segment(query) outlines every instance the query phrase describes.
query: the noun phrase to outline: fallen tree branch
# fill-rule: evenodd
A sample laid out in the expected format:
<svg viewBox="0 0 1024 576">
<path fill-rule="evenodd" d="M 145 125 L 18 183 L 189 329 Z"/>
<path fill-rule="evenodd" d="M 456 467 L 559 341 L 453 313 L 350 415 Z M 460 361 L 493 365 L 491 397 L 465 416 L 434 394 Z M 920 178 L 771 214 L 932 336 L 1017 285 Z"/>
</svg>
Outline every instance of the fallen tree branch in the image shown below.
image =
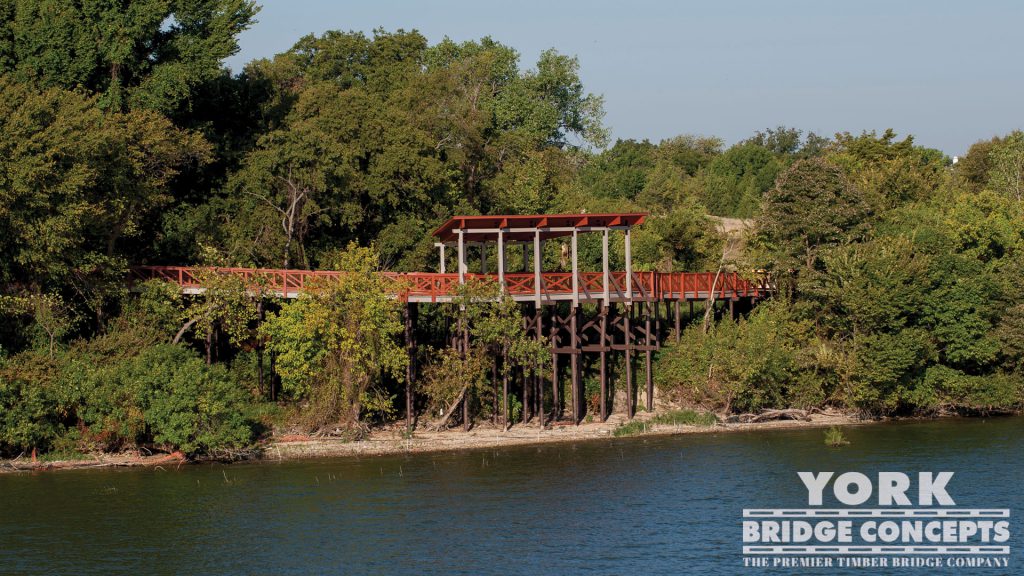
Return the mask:
<svg viewBox="0 0 1024 576">
<path fill-rule="evenodd" d="M 790 420 L 809 421 L 811 419 L 806 410 L 796 409 L 783 409 L 779 410 L 767 410 L 757 414 L 747 413 L 734 416 L 727 420 L 731 422 L 748 423 L 757 423 L 778 420 Z"/>
<path fill-rule="evenodd" d="M 435 431 L 439 431 L 445 428 L 452 415 L 464 396 L 468 389 L 469 384 L 465 384 L 455 399 L 449 406 L 439 424 L 435 427 Z"/>
</svg>

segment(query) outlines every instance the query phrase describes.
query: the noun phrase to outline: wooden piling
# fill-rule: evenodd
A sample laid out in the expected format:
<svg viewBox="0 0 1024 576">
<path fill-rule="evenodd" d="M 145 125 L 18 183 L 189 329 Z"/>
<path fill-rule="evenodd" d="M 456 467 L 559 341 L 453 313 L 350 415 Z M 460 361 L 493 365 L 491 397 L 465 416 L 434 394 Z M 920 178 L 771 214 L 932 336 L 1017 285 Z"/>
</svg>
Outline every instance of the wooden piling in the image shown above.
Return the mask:
<svg viewBox="0 0 1024 576">
<path fill-rule="evenodd" d="M 551 306 L 551 327 L 549 332 L 552 360 L 552 378 L 551 376 L 552 390 L 553 419 L 557 420 L 561 416 L 562 412 L 559 389 L 559 372 L 558 347 L 560 339 L 561 322 L 558 313 L 558 307 L 556 303 Z"/>
<path fill-rule="evenodd" d="M 578 425 L 582 417 L 581 402 L 582 404 L 580 385 L 579 358 L 579 340 L 578 325 L 579 307 L 573 307 L 571 311 L 570 324 L 570 342 L 572 350 L 570 357 L 571 381 L 573 400 L 572 405 L 574 424 Z"/>
<path fill-rule="evenodd" d="M 535 376 L 536 392 L 535 404 L 540 423 L 540 427 L 543 429 L 545 425 L 545 416 L 543 406 L 543 388 L 542 384 L 543 380 L 542 372 L 539 368 Z M 543 339 L 543 311 L 541 305 L 536 304 L 536 324 L 535 329 L 538 342 Z M 554 330 L 554 326 L 552 326 L 552 333 Z"/>
<path fill-rule="evenodd" d="M 416 371 L 415 359 L 416 355 L 416 350 L 414 334 L 414 330 L 417 311 L 417 304 L 412 302 L 407 302 L 403 310 L 404 331 L 406 350 L 408 357 L 406 372 L 406 410 L 407 430 L 412 431 L 414 424 L 413 389 Z"/>
<path fill-rule="evenodd" d="M 523 367 L 522 378 L 522 401 L 521 418 L 523 424 L 527 423 L 531 414 L 530 393 L 530 389 L 535 376 L 527 376 L 526 367 Z M 524 314 L 524 325 L 528 328 L 530 327 L 527 319 Z M 535 322 L 537 319 L 536 308 L 535 306 L 533 316 Z M 539 332 L 535 331 L 536 337 L 539 343 L 540 337 Z M 526 309 L 528 314 L 530 312 L 529 308 Z M 526 253 L 524 247 L 524 259 Z"/>
<path fill-rule="evenodd" d="M 634 415 L 633 403 L 633 378 L 632 355 L 632 332 L 631 323 L 632 307 L 627 303 L 627 309 L 623 315 L 624 350 L 627 394 L 627 417 L 632 419 Z"/>
<path fill-rule="evenodd" d="M 608 320 L 610 312 L 614 305 L 603 305 L 599 324 L 600 334 L 600 371 L 599 375 L 601 394 L 600 402 L 601 418 L 602 422 L 606 421 L 608 416 L 607 404 L 608 394 L 607 354 L 606 350 L 609 348 L 608 329 Z"/>
<path fill-rule="evenodd" d="M 648 412 L 653 411 L 653 370 L 652 372 L 653 341 L 651 327 L 651 313 L 652 305 L 648 301 L 645 305 L 645 368 L 646 390 L 646 408 Z M 655 314 L 657 313 L 655 308 Z"/>
<path fill-rule="evenodd" d="M 509 416 L 509 373 L 511 368 L 509 365 L 508 350 L 507 346 L 502 346 L 502 364 L 501 368 L 503 391 L 503 408 L 502 412 L 504 429 L 508 429 L 510 425 Z"/>
<path fill-rule="evenodd" d="M 681 338 L 681 311 L 680 300 L 678 299 L 674 301 L 674 317 L 675 339 L 676 343 L 679 343 Z"/>
<path fill-rule="evenodd" d="M 470 405 L 470 398 L 471 394 L 468 388 L 463 396 L 463 405 L 464 431 L 469 431 L 470 427 L 470 415 L 469 411 Z M 462 358 L 464 362 L 469 352 L 469 333 L 468 322 L 462 322 Z"/>
</svg>

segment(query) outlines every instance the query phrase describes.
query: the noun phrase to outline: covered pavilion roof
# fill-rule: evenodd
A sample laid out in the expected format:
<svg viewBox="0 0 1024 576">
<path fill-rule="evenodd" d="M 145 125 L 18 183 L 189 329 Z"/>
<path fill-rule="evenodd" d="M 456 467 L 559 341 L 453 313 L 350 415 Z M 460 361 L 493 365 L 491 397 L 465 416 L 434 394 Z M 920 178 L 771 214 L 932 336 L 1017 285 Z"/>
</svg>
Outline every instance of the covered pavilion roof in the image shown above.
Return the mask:
<svg viewBox="0 0 1024 576">
<path fill-rule="evenodd" d="M 647 213 L 617 213 L 586 214 L 493 215 L 467 216 L 453 216 L 432 233 L 442 242 L 452 242 L 458 239 L 457 230 L 463 230 L 464 240 L 477 242 L 490 241 L 497 241 L 499 229 L 504 230 L 504 240 L 509 241 L 518 241 L 533 240 L 536 231 L 540 230 L 540 239 L 545 239 L 571 235 L 574 230 L 586 231 L 590 228 L 629 227 L 643 223 Z"/>
</svg>

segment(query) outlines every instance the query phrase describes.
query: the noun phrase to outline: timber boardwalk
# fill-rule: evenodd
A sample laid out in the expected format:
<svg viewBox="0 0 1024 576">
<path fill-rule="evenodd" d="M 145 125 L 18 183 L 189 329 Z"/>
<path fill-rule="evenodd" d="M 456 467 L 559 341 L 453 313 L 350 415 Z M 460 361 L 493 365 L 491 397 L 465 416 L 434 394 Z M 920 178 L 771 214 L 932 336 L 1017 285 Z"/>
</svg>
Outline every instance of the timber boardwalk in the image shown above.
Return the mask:
<svg viewBox="0 0 1024 576">
<path fill-rule="evenodd" d="M 634 353 L 644 353 L 646 409 L 653 410 L 653 379 L 652 356 L 670 332 L 670 319 L 677 339 L 682 329 L 681 303 L 686 302 L 692 318 L 694 301 L 713 306 L 720 301 L 732 316 L 773 292 L 766 277 L 754 282 L 734 272 L 637 272 L 632 269 L 632 227 L 644 223 L 646 213 L 594 214 L 455 216 L 433 232 L 438 250 L 438 272 L 380 273 L 397 281 L 394 296 L 404 303 L 405 343 L 412 359 L 416 356 L 415 325 L 419 305 L 453 302 L 461 285 L 477 280 L 493 281 L 521 306 L 527 332 L 550 343 L 552 363 L 550 378 L 554 416 L 560 414 L 563 402 L 559 397 L 560 361 L 567 356 L 571 386 L 570 404 L 573 423 L 581 422 L 584 402 L 581 380 L 581 354 L 597 354 L 599 358 L 600 416 L 603 422 L 608 416 L 610 354 L 623 353 L 628 417 L 635 413 Z M 201 294 L 205 289 L 201 279 L 210 272 L 239 276 L 260 284 L 265 293 L 281 298 L 294 298 L 320 280 L 340 277 L 344 272 L 328 271 L 160 266 L 132 267 L 133 280 L 161 279 L 177 284 L 185 294 Z M 544 377 L 533 377 L 521 383 L 524 423 L 537 414 L 543 427 L 547 411 L 543 402 Z M 584 233 L 601 233 L 601 271 L 580 271 L 577 238 Z M 543 242 L 556 238 L 569 239 L 567 260 L 571 260 L 571 272 L 543 271 Z M 610 237 L 613 230 L 622 232 L 625 271 L 610 270 Z M 522 250 L 522 272 L 508 272 L 506 262 L 508 249 L 517 244 Z M 460 325 L 450 339 L 451 346 L 460 350 L 468 349 L 469 327 Z M 410 362 L 406 400 L 407 414 L 411 415 L 416 367 Z M 474 252 L 479 262 L 479 273 L 469 272 L 469 253 Z M 495 272 L 488 272 L 488 256 L 495 254 Z M 452 251 L 456 272 L 447 272 Z M 502 383 L 507 406 L 509 382 Z"/>
</svg>

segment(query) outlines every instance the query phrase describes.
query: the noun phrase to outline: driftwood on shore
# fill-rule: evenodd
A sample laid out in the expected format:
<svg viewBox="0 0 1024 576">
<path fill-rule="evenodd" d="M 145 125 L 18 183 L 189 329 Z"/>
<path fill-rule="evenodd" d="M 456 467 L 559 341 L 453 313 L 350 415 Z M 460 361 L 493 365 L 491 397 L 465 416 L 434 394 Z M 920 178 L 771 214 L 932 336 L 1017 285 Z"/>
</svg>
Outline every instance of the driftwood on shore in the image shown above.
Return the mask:
<svg viewBox="0 0 1024 576">
<path fill-rule="evenodd" d="M 466 393 L 468 388 L 468 384 L 463 386 L 463 387 L 452 403 L 448 407 L 439 423 L 434 428 L 435 431 L 439 431 L 447 427 L 448 422 Z"/>
<path fill-rule="evenodd" d="M 747 413 L 730 416 L 725 420 L 730 423 L 757 423 L 776 420 L 789 420 L 810 421 L 811 419 L 807 411 L 799 409 L 783 409 L 779 410 L 765 410 L 758 414 Z"/>
</svg>

